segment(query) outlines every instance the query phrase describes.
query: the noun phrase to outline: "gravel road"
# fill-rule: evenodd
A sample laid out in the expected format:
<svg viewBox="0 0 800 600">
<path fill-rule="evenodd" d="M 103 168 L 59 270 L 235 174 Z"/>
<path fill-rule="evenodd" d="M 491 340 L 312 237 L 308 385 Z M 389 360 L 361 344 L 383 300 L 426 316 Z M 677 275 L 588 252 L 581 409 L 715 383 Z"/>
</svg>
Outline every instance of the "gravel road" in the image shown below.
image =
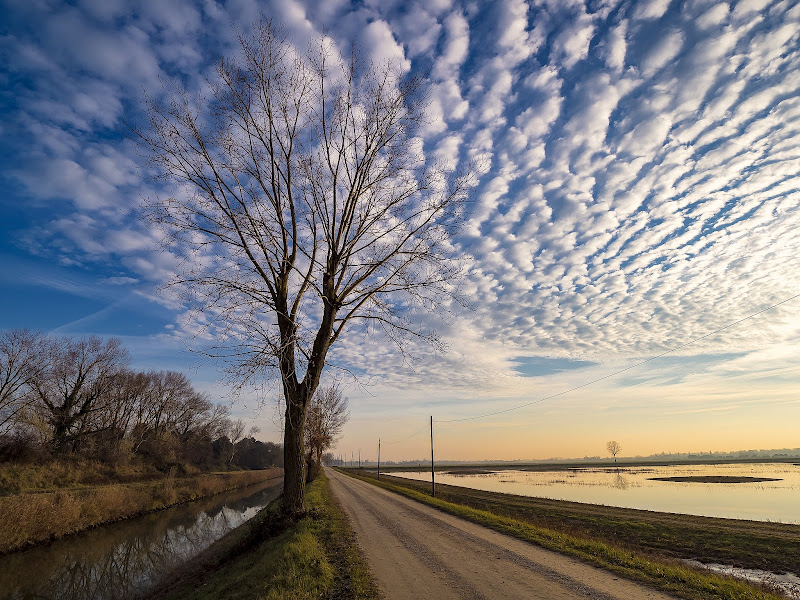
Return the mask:
<svg viewBox="0 0 800 600">
<path fill-rule="evenodd" d="M 348 515 L 357 537 L 384 596 L 389 600 L 531 598 L 552 600 L 592 598 L 598 600 L 667 600 L 673 597 L 618 577 L 610 573 L 455 517 L 366 483 L 327 469 L 332 491 Z"/>
</svg>

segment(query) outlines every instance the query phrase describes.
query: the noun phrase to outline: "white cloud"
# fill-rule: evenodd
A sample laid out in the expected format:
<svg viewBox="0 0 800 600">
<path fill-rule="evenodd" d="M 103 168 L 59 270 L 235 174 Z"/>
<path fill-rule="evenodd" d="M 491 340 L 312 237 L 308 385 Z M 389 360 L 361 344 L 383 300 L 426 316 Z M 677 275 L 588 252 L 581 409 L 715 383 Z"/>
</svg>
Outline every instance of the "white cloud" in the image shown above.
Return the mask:
<svg viewBox="0 0 800 600">
<path fill-rule="evenodd" d="M 695 21 L 696 25 L 701 29 L 705 29 L 723 24 L 728 18 L 730 11 L 729 7 L 727 3 L 721 3 L 710 8 L 697 19 Z"/>
<path fill-rule="evenodd" d="M 458 166 L 459 160 L 459 152 L 462 141 L 461 137 L 457 135 L 449 135 L 440 141 L 437 146 L 434 155 L 435 159 L 440 162 L 448 171 L 452 171 Z"/>
<path fill-rule="evenodd" d="M 650 354 L 698 337 L 794 293 L 786 274 L 800 269 L 800 239 L 797 232 L 800 117 L 797 24 L 777 3 L 770 15 L 760 16 L 757 3 L 668 3 L 503 2 L 487 14 L 477 3 L 421 2 L 406 10 L 400 2 L 326 3 L 312 1 L 277 6 L 298 49 L 323 28 L 340 49 L 356 38 L 376 65 L 386 60 L 430 78 L 430 125 L 413 148 L 452 170 L 476 158 L 479 181 L 458 246 L 470 257 L 463 293 L 477 308 L 473 313 L 448 305 L 454 317 L 443 323 L 425 312 L 412 317 L 441 330 L 454 351 L 444 356 L 427 356 L 410 372 L 388 344 L 374 338 L 344 341 L 335 358 L 368 365 L 382 387 L 403 386 L 412 389 L 456 388 L 493 396 L 525 393 L 527 381 L 511 368 L 514 356 L 582 357 L 603 362 Z M 135 17 L 126 5 L 56 10 L 40 23 L 47 39 L 20 32 L 6 46 L 16 68 L 33 83 L 18 90 L 22 110 L 8 121 L 30 144 L 12 170 L 25 187 L 27 199 L 53 207 L 54 217 L 37 231 L 40 243 L 69 260 L 112 262 L 127 269 L 105 282 L 138 287 L 145 294 L 177 268 L 180 256 L 152 251 L 157 233 L 141 230 L 130 218 L 140 183 L 132 148 L 116 136 L 121 116 L 129 116 L 140 90 L 168 72 L 180 74 L 191 90 L 200 90 L 207 67 L 198 36 L 228 47 L 229 34 L 209 30 L 205 18 L 222 27 L 231 19 L 245 25 L 258 16 L 259 3 L 242 1 L 205 7 L 198 22 L 188 6 L 152 7 Z M 755 351 L 787 336 L 797 310 L 787 308 L 787 315 L 767 314 L 685 349 L 684 353 L 718 352 L 732 346 Z M 201 330 L 198 320 L 185 316 L 184 334 Z M 550 41 L 549 64 L 542 66 L 544 42 Z M 110 19 L 123 23 L 117 31 L 109 28 Z"/>
<path fill-rule="evenodd" d="M 658 115 L 653 118 L 640 122 L 624 137 L 620 145 L 620 151 L 636 156 L 652 156 L 657 153 L 659 149 L 663 147 L 664 143 L 672 125 L 670 118 L 665 115 Z"/>
<path fill-rule="evenodd" d="M 564 68 L 568 69 L 572 67 L 579 61 L 587 57 L 589 49 L 590 42 L 594 34 L 595 28 L 590 18 L 586 15 L 582 15 L 570 26 L 557 35 L 553 43 L 554 58 L 557 64 L 563 65 Z"/>
<path fill-rule="evenodd" d="M 531 50 L 526 48 L 527 34 L 527 20 L 528 4 L 523 0 L 510 0 L 497 6 L 498 11 L 497 16 L 498 20 L 497 27 L 497 45 L 512 51 L 520 57 L 527 56 Z"/>
<path fill-rule="evenodd" d="M 645 20 L 649 20 L 661 18 L 666 12 L 672 0 L 641 0 L 634 4 L 635 8 L 632 16 L 634 19 Z"/>
<path fill-rule="evenodd" d="M 658 40 L 641 62 L 641 67 L 643 75 L 647 77 L 651 76 L 657 71 L 662 68 L 675 58 L 680 52 L 683 46 L 684 40 L 684 34 L 680 31 L 676 30 L 672 30 Z"/>
<path fill-rule="evenodd" d="M 458 70 L 466 58 L 469 45 L 469 25 L 465 18 L 460 13 L 451 13 L 444 21 L 444 27 L 446 34 L 446 38 L 443 50 L 436 60 L 433 70 L 433 77 L 441 79 L 450 78 L 457 74 Z"/>
<path fill-rule="evenodd" d="M 382 68 L 387 65 L 397 68 L 404 72 L 411 68 L 411 63 L 405 56 L 403 49 L 396 41 L 391 30 L 386 22 L 381 20 L 375 20 L 364 28 L 361 39 L 365 49 L 365 53 L 378 68 Z"/>
<path fill-rule="evenodd" d="M 627 20 L 623 20 L 609 31 L 606 39 L 603 44 L 602 54 L 609 68 L 619 71 L 624 67 L 627 48 L 626 39 L 627 27 L 628 23 Z"/>
<path fill-rule="evenodd" d="M 548 133 L 552 124 L 560 114 L 562 99 L 559 95 L 547 97 L 545 100 L 524 110 L 516 119 L 516 125 L 529 137 L 538 138 Z"/>
<path fill-rule="evenodd" d="M 417 6 L 416 10 L 410 11 L 398 20 L 398 31 L 408 51 L 408 55 L 412 58 L 432 51 L 439 37 L 442 27 L 434 16 L 429 13 L 421 6 Z"/>
<path fill-rule="evenodd" d="M 751 15 L 762 10 L 764 5 L 762 0 L 737 0 L 733 13 L 734 18 L 740 18 Z"/>
</svg>

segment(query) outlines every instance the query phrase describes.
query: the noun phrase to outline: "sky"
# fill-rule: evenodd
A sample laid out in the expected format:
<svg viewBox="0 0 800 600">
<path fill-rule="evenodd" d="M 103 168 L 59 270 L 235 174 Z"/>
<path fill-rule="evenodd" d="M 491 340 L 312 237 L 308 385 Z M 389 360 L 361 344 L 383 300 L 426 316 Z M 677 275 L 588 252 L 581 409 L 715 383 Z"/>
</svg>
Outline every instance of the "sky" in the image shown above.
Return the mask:
<svg viewBox="0 0 800 600">
<path fill-rule="evenodd" d="M 622 443 L 622 454 L 800 447 L 800 41 L 800 3 L 787 1 L 621 0 L 392 1 L 388 0 L 75 1 L 0 0 L 4 17 L 0 30 L 0 179 L 0 328 L 28 327 L 59 335 L 119 336 L 130 351 L 133 368 L 183 370 L 216 401 L 230 398 L 217 367 L 188 351 L 195 329 L 180 301 L 163 289 L 179 261 L 140 217 L 141 200 L 165 191 L 143 175 L 142 158 L 127 132 L 129 124 L 141 123 L 144 93 L 156 93 L 174 79 L 189 89 L 201 89 L 217 58 L 235 51 L 235 28 L 247 32 L 262 13 L 283 26 L 289 41 L 302 48 L 324 32 L 344 53 L 354 44 L 377 65 L 388 62 L 423 79 L 429 99 L 427 124 L 419 135 L 425 157 L 452 166 L 479 165 L 464 228 L 452 242 L 465 260 L 460 292 L 470 301 L 413 316 L 448 343 L 443 353 L 418 345 L 401 354 L 389 340 L 350 335 L 332 352 L 326 383 L 338 376 L 350 401 L 351 418 L 334 452 L 375 459 L 379 436 L 383 461 L 429 457 L 429 417 L 433 416 L 438 457 L 463 460 L 603 456 L 608 439 Z M 274 391 L 244 393 L 233 405 L 234 414 L 261 426 L 261 439 L 280 441 L 280 410 Z"/>
</svg>

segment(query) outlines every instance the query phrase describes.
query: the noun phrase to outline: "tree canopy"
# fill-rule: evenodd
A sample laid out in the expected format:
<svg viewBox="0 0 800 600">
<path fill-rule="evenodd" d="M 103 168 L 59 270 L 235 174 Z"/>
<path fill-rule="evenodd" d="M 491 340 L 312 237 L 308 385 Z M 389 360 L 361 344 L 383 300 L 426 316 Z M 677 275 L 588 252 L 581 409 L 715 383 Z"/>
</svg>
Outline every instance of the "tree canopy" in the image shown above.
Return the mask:
<svg viewBox="0 0 800 600">
<path fill-rule="evenodd" d="M 188 258 L 174 281 L 184 293 L 183 300 L 202 317 L 208 337 L 215 341 L 205 350 L 225 360 L 227 370 L 241 386 L 278 374 L 285 401 L 285 454 L 284 509 L 291 514 L 304 511 L 305 462 L 303 444 L 306 408 L 318 385 L 331 347 L 354 320 L 372 324 L 398 341 L 405 333 L 436 340 L 406 315 L 410 304 L 430 308 L 439 304 L 458 271 L 449 239 L 468 191 L 469 177 L 447 172 L 425 160 L 417 133 L 425 118 L 422 80 L 404 77 L 393 65 L 374 65 L 343 55 L 328 39 L 317 40 L 304 52 L 293 46 L 269 20 L 260 20 L 251 35 L 239 35 L 239 54 L 221 60 L 208 87 L 208 97 L 197 98 L 182 90 L 168 89 L 165 98 L 148 98 L 150 123 L 137 134 L 157 174 L 172 185 L 170 196 L 150 199 L 148 215 L 166 235 L 165 244 Z"/>
</svg>

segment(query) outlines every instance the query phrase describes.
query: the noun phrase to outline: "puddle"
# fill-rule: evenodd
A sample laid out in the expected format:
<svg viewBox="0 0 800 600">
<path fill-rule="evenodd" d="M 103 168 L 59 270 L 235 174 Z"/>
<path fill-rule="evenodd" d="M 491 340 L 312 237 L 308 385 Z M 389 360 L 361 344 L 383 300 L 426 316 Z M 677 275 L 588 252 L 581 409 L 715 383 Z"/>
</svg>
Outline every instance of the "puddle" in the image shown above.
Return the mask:
<svg viewBox="0 0 800 600">
<path fill-rule="evenodd" d="M 762 570 L 741 568 L 728 565 L 714 564 L 707 564 L 692 560 L 686 560 L 685 563 L 695 567 L 703 568 L 720 574 L 727 575 L 757 583 L 762 583 L 781 592 L 789 598 L 800 600 L 800 577 L 792 573 L 778 574 Z"/>
</svg>

